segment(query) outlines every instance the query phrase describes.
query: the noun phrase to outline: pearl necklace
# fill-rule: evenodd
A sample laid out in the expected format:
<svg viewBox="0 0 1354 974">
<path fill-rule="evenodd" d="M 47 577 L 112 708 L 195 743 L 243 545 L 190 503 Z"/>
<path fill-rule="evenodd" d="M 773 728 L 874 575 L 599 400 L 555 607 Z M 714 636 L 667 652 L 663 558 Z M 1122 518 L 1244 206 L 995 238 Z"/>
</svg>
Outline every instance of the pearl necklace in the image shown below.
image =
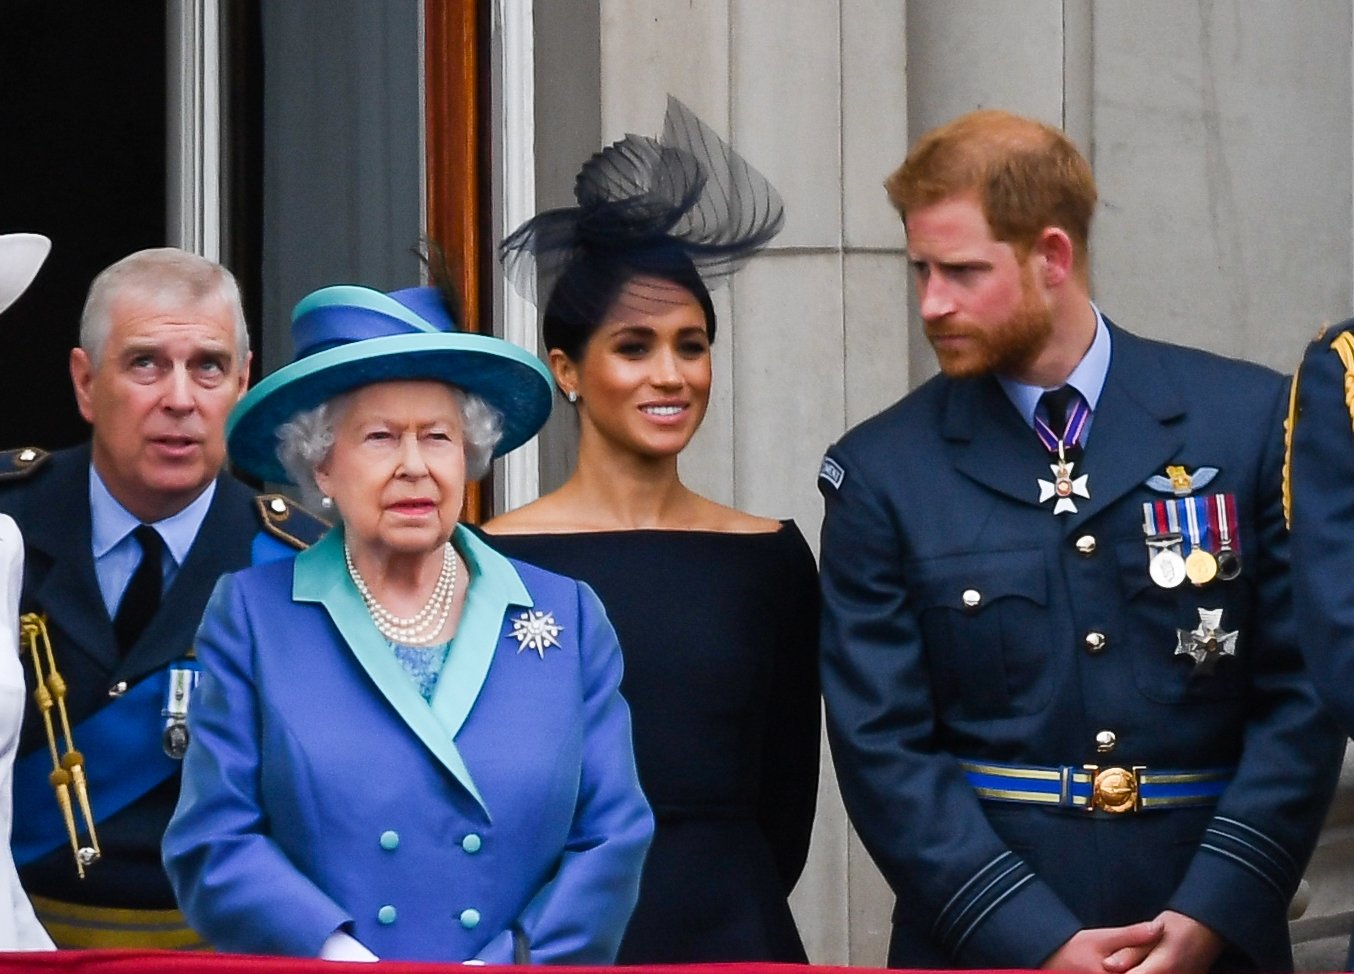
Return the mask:
<svg viewBox="0 0 1354 974">
<path fill-rule="evenodd" d="M 345 540 L 344 551 L 347 570 L 376 628 L 387 640 L 409 646 L 428 646 L 436 644 L 449 616 L 456 592 L 457 578 L 457 558 L 449 541 L 445 546 L 443 563 L 438 580 L 427 602 L 419 612 L 410 617 L 396 616 L 375 598 L 353 561 L 350 549 Z"/>
</svg>

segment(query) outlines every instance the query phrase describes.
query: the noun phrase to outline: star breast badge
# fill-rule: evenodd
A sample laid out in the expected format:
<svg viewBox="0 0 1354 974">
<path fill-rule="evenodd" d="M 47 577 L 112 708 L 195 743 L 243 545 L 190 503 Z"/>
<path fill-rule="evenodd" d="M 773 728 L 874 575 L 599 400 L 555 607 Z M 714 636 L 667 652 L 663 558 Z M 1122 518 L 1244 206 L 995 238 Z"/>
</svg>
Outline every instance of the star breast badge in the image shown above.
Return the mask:
<svg viewBox="0 0 1354 974">
<path fill-rule="evenodd" d="M 535 650 L 540 658 L 544 658 L 546 648 L 553 646 L 560 649 L 560 644 L 557 637 L 564 628 L 556 623 L 551 612 L 528 610 L 511 620 L 512 630 L 509 635 L 518 641 L 518 652 L 528 649 Z"/>
<path fill-rule="evenodd" d="M 1222 609 L 1199 609 L 1200 623 L 1194 630 L 1177 629 L 1178 644 L 1174 654 L 1187 656 L 1195 660 L 1194 672 L 1201 675 L 1209 675 L 1213 673 L 1220 658 L 1226 656 L 1235 656 L 1238 633 L 1234 631 L 1224 631 L 1221 627 Z"/>
</svg>

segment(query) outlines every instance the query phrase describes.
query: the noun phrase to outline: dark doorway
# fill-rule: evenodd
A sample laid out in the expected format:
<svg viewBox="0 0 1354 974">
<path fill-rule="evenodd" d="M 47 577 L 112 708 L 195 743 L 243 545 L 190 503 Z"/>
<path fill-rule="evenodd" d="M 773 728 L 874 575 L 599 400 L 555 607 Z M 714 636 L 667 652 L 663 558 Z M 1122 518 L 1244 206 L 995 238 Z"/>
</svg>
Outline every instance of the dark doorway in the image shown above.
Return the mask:
<svg viewBox="0 0 1354 974">
<path fill-rule="evenodd" d="M 165 244 L 166 15 L 164 3 L 54 5 L 46 0 L 5 0 L 0 11 L 0 232 L 42 232 L 54 241 L 51 255 L 29 291 L 0 318 L 0 446 L 38 445 L 52 449 L 86 439 L 87 430 L 76 409 L 67 370 L 68 351 L 77 341 L 79 315 L 90 280 L 104 267 L 134 250 Z"/>
</svg>

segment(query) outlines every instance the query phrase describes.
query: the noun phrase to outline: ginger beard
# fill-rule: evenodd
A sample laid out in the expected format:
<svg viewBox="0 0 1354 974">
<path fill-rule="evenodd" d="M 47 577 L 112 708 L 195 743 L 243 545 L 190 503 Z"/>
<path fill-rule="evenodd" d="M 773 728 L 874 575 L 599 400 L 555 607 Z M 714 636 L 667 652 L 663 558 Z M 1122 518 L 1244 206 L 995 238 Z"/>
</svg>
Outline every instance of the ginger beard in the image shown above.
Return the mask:
<svg viewBox="0 0 1354 974">
<path fill-rule="evenodd" d="M 1019 375 L 1036 360 L 1046 347 L 1053 330 L 1052 314 L 1035 287 L 1031 267 L 1023 263 L 1020 281 L 1021 291 L 1020 300 L 1003 323 L 968 325 L 952 318 L 924 324 L 926 334 L 932 345 L 942 372 L 950 378 L 967 378 L 991 374 Z M 964 342 L 947 344 L 935 341 L 938 336 L 965 338 Z"/>
</svg>

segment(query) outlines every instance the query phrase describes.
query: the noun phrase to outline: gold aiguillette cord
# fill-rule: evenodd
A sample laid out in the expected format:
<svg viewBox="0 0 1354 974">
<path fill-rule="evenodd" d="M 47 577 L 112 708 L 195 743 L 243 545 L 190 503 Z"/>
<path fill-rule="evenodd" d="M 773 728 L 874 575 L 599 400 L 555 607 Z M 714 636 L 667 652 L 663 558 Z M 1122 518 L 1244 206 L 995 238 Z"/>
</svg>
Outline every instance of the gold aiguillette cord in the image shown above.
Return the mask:
<svg viewBox="0 0 1354 974">
<path fill-rule="evenodd" d="M 66 826 L 79 876 L 83 879 L 86 866 L 97 861 L 101 856 L 90 804 L 82 752 L 75 749 L 65 700 L 67 687 L 56 666 L 44 615 L 25 613 L 19 618 L 21 649 L 26 649 L 31 656 L 35 679 L 34 698 L 44 725 L 53 769 L 49 777 Z M 89 846 L 80 846 L 72 801 L 72 791 L 79 806 L 89 838 Z M 60 753 L 52 716 L 54 708 L 60 720 L 64 742 L 64 753 Z M 46 672 L 44 676 L 44 654 L 46 659 Z"/>
</svg>

